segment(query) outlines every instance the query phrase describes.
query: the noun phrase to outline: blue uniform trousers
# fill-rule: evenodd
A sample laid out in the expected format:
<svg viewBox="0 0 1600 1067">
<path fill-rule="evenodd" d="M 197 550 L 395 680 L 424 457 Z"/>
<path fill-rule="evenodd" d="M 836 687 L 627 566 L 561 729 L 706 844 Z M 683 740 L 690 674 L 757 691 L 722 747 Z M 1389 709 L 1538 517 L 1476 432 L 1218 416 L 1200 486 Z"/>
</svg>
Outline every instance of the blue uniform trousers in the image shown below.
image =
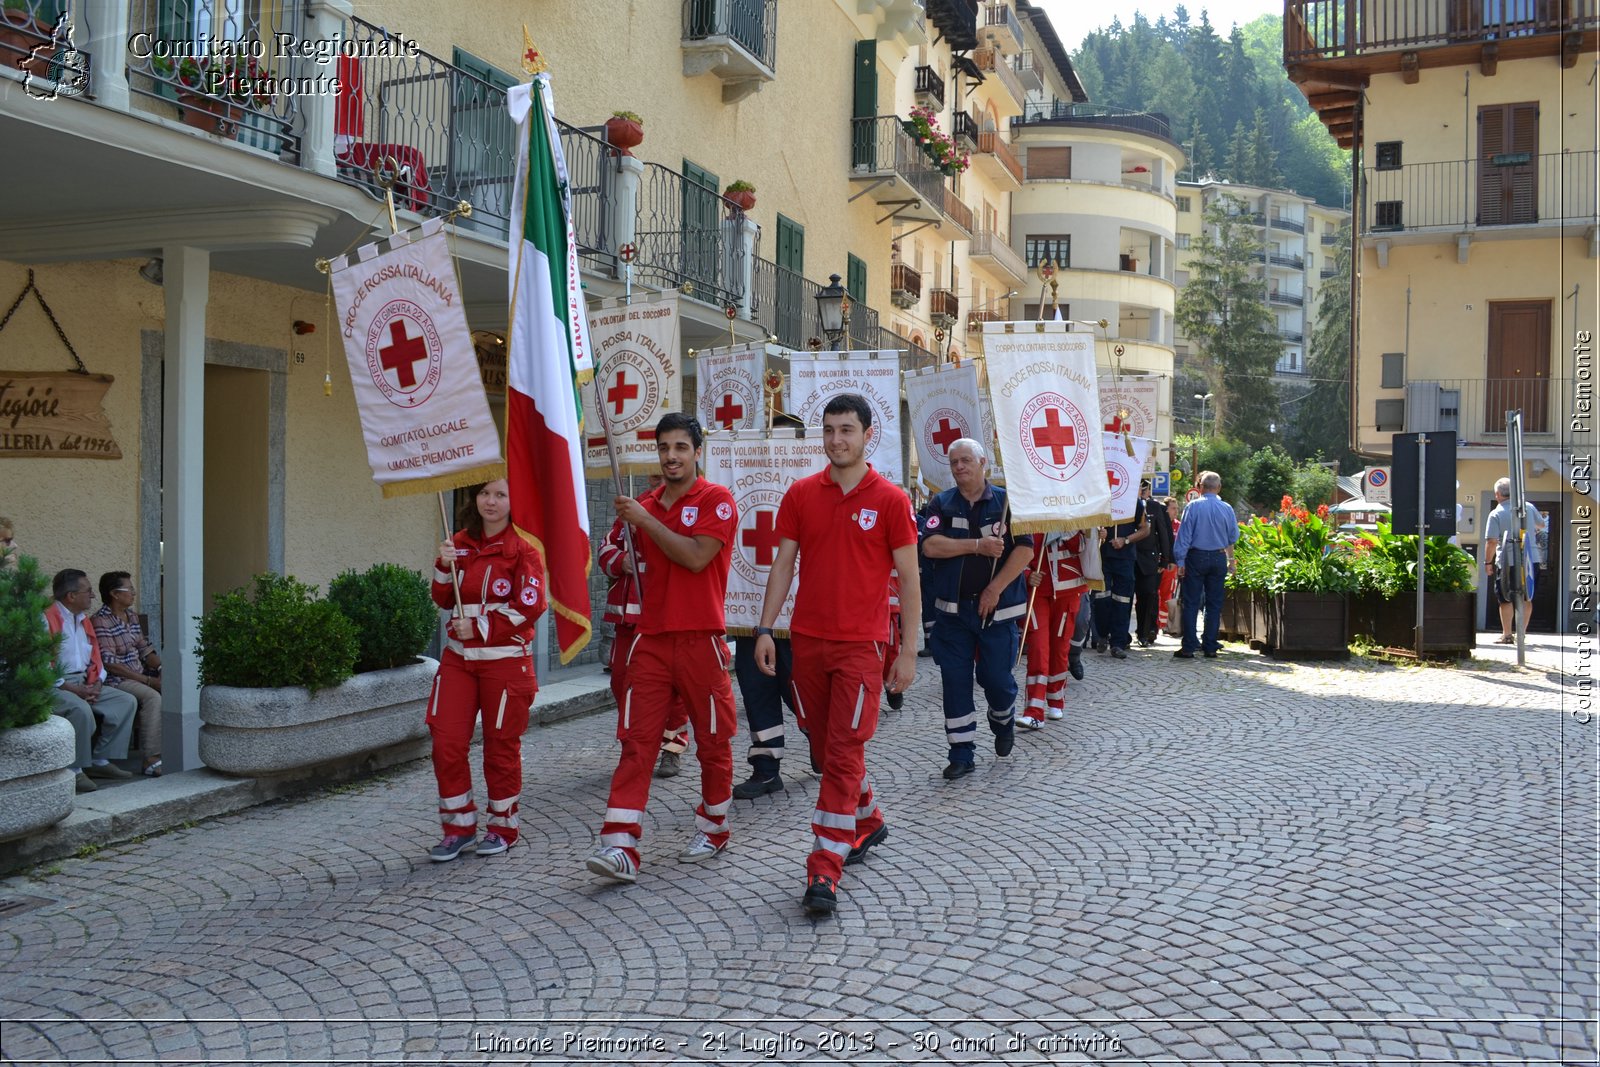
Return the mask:
<svg viewBox="0 0 1600 1067">
<path fill-rule="evenodd" d="M 929 647 L 941 673 L 950 763 L 974 763 L 977 717 L 973 693 L 974 677 L 986 696 L 990 729 L 996 736 L 1014 729 L 1013 711 L 1019 687 L 1013 673 L 1020 640 L 1019 628 L 1014 618 L 984 625 L 978 615 L 976 598 L 963 599 L 956 614 L 937 612 Z"/>
</svg>

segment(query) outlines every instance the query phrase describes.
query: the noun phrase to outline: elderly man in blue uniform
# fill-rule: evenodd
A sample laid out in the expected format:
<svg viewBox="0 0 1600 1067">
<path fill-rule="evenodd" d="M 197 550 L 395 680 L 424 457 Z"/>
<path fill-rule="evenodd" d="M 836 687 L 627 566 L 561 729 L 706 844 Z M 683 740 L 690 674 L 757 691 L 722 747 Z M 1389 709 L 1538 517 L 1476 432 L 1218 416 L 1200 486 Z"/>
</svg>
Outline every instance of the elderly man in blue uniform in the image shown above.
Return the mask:
<svg viewBox="0 0 1600 1067">
<path fill-rule="evenodd" d="M 1028 590 L 1023 575 L 1032 558 L 1033 538 L 1012 535 L 1005 490 L 988 483 L 986 450 L 973 439 L 961 439 L 952 444 L 948 454 L 956 486 L 933 497 L 921 522 L 921 552 L 930 565 L 928 587 L 934 599 L 935 617 L 929 643 L 942 678 L 949 762 L 943 773 L 949 781 L 974 772 L 977 713 L 973 695 L 974 676 L 985 695 L 996 756 L 1008 756 L 1015 742 L 1014 707 L 1019 689 L 1013 673 L 1020 639 L 1019 625 L 1026 613 Z"/>
<path fill-rule="evenodd" d="M 1220 498 L 1221 478 L 1216 472 L 1206 471 L 1201 473 L 1197 484 L 1203 495 L 1186 506 L 1181 518 L 1174 553 L 1178 577 L 1182 583 L 1183 645 L 1173 656 L 1192 660 L 1200 649 L 1206 658 L 1216 658 L 1219 650 L 1218 627 L 1226 577 L 1234 567 L 1234 547 L 1240 530 L 1233 508 Z M 1196 641 L 1198 614 L 1203 600 L 1207 619 L 1202 643 Z"/>
</svg>

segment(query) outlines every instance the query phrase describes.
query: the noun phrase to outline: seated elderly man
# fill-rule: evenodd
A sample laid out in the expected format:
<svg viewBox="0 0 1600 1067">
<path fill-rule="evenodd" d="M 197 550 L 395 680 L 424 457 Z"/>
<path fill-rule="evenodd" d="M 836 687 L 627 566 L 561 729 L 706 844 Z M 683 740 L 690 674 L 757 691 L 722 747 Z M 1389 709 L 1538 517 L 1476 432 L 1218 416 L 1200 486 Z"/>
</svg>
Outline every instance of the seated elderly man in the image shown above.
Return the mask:
<svg viewBox="0 0 1600 1067">
<path fill-rule="evenodd" d="M 106 676 L 88 609 L 94 602 L 94 589 L 85 571 L 66 568 L 55 575 L 52 588 L 55 601 L 45 611 L 45 624 L 63 639 L 54 664 L 61 675 L 54 693 L 55 713 L 68 719 L 78 736 L 73 767 L 77 772 L 76 785 L 79 792 L 95 791 L 94 779 L 132 778 L 132 774 L 109 762 L 126 757 L 138 702 L 131 694 L 103 686 Z M 95 738 L 97 719 L 101 721 L 98 742 Z"/>
</svg>

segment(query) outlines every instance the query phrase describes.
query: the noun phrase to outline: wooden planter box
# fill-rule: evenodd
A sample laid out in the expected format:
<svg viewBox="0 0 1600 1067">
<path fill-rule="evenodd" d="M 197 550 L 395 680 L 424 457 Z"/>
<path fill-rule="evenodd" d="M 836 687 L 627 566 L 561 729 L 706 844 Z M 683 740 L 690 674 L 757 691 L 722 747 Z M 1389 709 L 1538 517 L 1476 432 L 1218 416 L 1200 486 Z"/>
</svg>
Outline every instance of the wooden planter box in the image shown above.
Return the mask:
<svg viewBox="0 0 1600 1067">
<path fill-rule="evenodd" d="M 1265 603 L 1265 638 L 1261 649 L 1267 654 L 1280 658 L 1348 658 L 1348 602 L 1343 594 L 1292 592 L 1258 598 Z"/>
<path fill-rule="evenodd" d="M 1473 592 L 1424 593 L 1424 643 L 1421 650 L 1424 655 L 1469 656 L 1476 642 Z M 1414 651 L 1415 593 L 1407 593 L 1390 600 L 1371 593 L 1352 599 L 1350 624 L 1352 633 L 1370 637 L 1376 645 L 1407 651 Z"/>
<path fill-rule="evenodd" d="M 1250 595 L 1248 591 L 1230 588 L 1225 590 L 1218 626 L 1218 638 L 1224 640 L 1242 640 L 1245 636 L 1245 631 L 1240 622 L 1248 616 L 1242 610 Z"/>
</svg>

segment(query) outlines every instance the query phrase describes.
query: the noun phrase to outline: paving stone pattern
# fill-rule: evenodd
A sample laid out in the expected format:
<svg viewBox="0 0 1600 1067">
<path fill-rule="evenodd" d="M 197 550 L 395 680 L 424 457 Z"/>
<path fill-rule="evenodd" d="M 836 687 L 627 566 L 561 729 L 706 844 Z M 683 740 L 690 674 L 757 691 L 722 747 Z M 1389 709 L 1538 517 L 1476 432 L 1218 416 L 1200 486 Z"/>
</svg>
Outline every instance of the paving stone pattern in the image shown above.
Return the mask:
<svg viewBox="0 0 1600 1067">
<path fill-rule="evenodd" d="M 638 885 L 600 886 L 581 864 L 593 849 L 616 749 L 609 715 L 565 722 L 527 735 L 522 843 L 504 856 L 432 865 L 423 853 L 437 838 L 432 774 L 425 762 L 322 795 L 266 805 L 0 882 L 0 962 L 0 1062 L 328 1063 L 732 1062 L 1595 1063 L 1595 725 L 1578 722 L 1559 675 L 1486 663 L 1468 671 L 1274 662 L 1234 650 L 1215 661 L 1173 661 L 1166 643 L 1121 662 L 1089 655 L 1090 679 L 1071 688 L 1069 718 L 1022 737 L 1007 760 L 980 746 L 978 773 L 947 784 L 935 673 L 925 658 L 903 713 L 886 712 L 868 761 L 892 831 L 864 864 L 847 869 L 838 917 L 814 923 L 798 907 L 817 782 L 793 736 L 784 792 L 735 806 L 731 849 L 708 866 L 674 861 L 691 834 L 696 775 L 654 785 Z"/>
</svg>

